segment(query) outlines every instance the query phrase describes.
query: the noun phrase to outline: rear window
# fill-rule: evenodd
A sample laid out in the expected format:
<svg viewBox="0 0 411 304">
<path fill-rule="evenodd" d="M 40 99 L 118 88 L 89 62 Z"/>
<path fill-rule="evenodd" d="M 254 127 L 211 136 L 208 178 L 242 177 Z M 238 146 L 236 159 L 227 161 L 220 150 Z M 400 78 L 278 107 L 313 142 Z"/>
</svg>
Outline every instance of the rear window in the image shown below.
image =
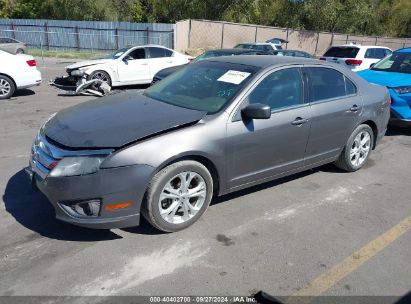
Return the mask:
<svg viewBox="0 0 411 304">
<path fill-rule="evenodd" d="M 328 57 L 345 58 L 355 58 L 357 55 L 359 51 L 359 48 L 355 47 L 331 47 L 331 48 L 327 50 L 327 51 L 324 55 L 324 57 Z"/>
</svg>

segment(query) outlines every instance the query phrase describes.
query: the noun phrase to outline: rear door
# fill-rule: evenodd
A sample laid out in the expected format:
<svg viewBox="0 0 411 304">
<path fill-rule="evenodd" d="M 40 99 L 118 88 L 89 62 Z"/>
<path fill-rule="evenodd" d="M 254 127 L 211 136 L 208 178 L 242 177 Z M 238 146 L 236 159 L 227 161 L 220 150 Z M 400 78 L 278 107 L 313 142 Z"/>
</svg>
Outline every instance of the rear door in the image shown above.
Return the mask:
<svg viewBox="0 0 411 304">
<path fill-rule="evenodd" d="M 358 53 L 359 53 L 360 49 L 359 47 L 353 46 L 336 46 L 328 49 L 326 52 L 320 59 L 326 61 L 340 64 L 348 68 L 353 69 L 360 65 L 363 62 L 356 59 Z"/>
<path fill-rule="evenodd" d="M 233 188 L 267 178 L 301 167 L 304 162 L 304 155 L 308 139 L 310 127 L 310 112 L 309 105 L 305 102 L 304 87 L 302 80 L 300 67 L 277 70 L 269 74 L 256 85 L 245 99 L 234 117 L 227 125 L 227 139 L 228 151 L 227 155 L 228 177 L 228 187 Z M 261 103 L 269 105 L 272 111 L 271 119 L 260 119 L 248 120 L 241 117 L 241 108 L 251 103 Z"/>
<path fill-rule="evenodd" d="M 173 55 L 173 51 L 164 48 L 156 47 L 147 47 L 148 53 L 148 59 L 150 71 L 150 74 L 151 80 L 157 72 L 161 70 L 178 64 L 177 60 Z"/>
<path fill-rule="evenodd" d="M 311 125 L 310 136 L 307 147 L 306 156 L 306 165 L 320 162 L 337 156 L 346 142 L 351 133 L 358 124 L 363 106 L 362 99 L 357 92 L 357 88 L 352 81 L 339 71 L 335 69 L 327 67 L 307 67 L 303 69 L 304 77 L 308 78 L 309 88 L 309 96 L 311 112 Z"/>
</svg>

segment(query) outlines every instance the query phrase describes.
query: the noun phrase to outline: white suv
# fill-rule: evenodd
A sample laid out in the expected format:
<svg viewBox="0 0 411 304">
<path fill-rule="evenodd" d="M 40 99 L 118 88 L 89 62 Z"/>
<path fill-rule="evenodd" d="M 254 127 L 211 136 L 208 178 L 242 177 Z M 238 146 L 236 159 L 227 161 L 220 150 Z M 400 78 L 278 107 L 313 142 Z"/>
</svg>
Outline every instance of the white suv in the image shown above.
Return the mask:
<svg viewBox="0 0 411 304">
<path fill-rule="evenodd" d="M 344 45 L 334 46 L 330 47 L 320 59 L 321 60 L 337 63 L 341 64 L 347 67 L 356 72 L 362 70 L 369 69 L 371 65 L 379 61 L 392 53 L 392 50 L 386 47 L 378 46 L 364 46 L 356 44 L 352 44 L 348 45 Z"/>
</svg>

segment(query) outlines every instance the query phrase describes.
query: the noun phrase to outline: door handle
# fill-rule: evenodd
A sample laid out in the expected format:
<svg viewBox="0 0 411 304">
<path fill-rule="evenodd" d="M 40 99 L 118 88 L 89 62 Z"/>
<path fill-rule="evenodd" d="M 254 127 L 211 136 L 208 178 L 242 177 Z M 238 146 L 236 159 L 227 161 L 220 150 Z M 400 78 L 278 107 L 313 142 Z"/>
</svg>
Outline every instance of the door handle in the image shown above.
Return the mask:
<svg viewBox="0 0 411 304">
<path fill-rule="evenodd" d="M 296 125 L 298 126 L 308 122 L 308 119 L 304 119 L 300 117 L 298 117 L 292 122 L 291 123 L 292 125 Z"/>
<path fill-rule="evenodd" d="M 145 66 L 149 64 L 147 63 L 142 63 L 141 65 Z"/>
<path fill-rule="evenodd" d="M 357 106 L 356 104 L 352 106 L 349 110 L 349 111 L 353 112 L 357 112 L 359 109 L 358 104 Z"/>
</svg>

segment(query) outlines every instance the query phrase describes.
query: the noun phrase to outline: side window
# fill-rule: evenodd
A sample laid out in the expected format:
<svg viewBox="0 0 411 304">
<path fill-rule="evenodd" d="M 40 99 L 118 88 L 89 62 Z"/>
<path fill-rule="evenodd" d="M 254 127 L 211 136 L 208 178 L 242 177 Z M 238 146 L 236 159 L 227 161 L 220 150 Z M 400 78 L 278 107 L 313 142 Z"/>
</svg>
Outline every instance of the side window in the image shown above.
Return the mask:
<svg viewBox="0 0 411 304">
<path fill-rule="evenodd" d="M 365 58 L 380 59 L 384 58 L 386 54 L 384 49 L 380 48 L 371 48 L 367 50 L 365 54 Z"/>
<path fill-rule="evenodd" d="M 350 80 L 346 77 L 344 76 L 345 83 L 346 95 L 353 95 L 357 93 L 357 89 L 356 87 L 351 80 Z"/>
<path fill-rule="evenodd" d="M 300 72 L 298 68 L 290 68 L 274 72 L 261 81 L 256 88 L 252 91 L 248 97 L 249 103 L 261 103 L 269 105 L 272 110 L 303 104 L 303 90 Z"/>
<path fill-rule="evenodd" d="M 172 51 L 170 55 L 170 51 L 167 50 L 162 48 L 154 47 L 149 47 L 150 58 L 157 58 L 170 57 L 172 53 Z"/>
<path fill-rule="evenodd" d="M 145 50 L 143 48 L 140 48 L 136 49 L 132 51 L 127 55 L 131 57 L 134 59 L 144 59 L 146 58 L 145 54 Z"/>
<path fill-rule="evenodd" d="M 164 48 L 165 57 L 172 57 L 173 56 L 173 52 L 171 50 L 165 49 Z"/>
<path fill-rule="evenodd" d="M 336 70 L 329 68 L 324 68 L 317 67 L 313 68 L 307 68 L 309 73 L 311 82 L 312 98 L 312 102 L 328 99 L 334 98 L 341 97 L 346 95 L 346 89 L 345 78 L 343 74 Z"/>
</svg>

